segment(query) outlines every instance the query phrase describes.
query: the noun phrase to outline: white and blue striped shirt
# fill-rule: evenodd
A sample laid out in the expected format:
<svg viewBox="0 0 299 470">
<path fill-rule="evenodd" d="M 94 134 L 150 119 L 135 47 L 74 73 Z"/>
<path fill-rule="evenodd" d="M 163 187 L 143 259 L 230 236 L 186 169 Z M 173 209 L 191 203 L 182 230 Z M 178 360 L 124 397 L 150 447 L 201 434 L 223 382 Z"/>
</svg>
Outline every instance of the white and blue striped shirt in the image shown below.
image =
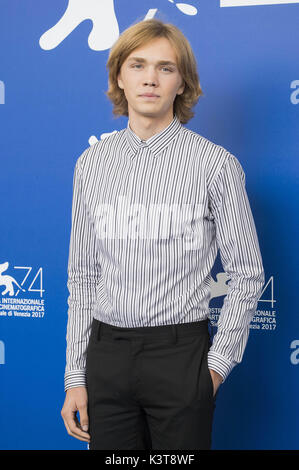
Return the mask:
<svg viewBox="0 0 299 470">
<path fill-rule="evenodd" d="M 131 130 L 130 125 L 87 148 L 78 158 L 75 166 L 73 184 L 72 223 L 70 239 L 68 267 L 68 311 L 65 381 L 65 389 L 85 385 L 86 352 L 93 318 L 116 326 L 133 327 L 186 323 L 207 319 L 209 312 L 211 273 L 219 248 L 222 265 L 230 279 L 218 322 L 218 327 L 208 354 L 208 365 L 225 379 L 236 364 L 241 362 L 248 338 L 250 324 L 265 281 L 263 265 L 254 221 L 245 187 L 245 174 L 237 158 L 224 148 L 182 125 L 175 114 L 171 124 L 144 142 Z"/>
</svg>

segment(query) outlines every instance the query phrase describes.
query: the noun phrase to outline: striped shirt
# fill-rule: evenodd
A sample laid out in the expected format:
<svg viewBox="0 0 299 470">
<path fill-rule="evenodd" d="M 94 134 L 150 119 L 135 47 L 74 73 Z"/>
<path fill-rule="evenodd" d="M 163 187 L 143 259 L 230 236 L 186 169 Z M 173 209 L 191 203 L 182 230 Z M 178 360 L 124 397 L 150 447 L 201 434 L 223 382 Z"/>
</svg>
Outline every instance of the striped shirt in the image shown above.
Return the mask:
<svg viewBox="0 0 299 470">
<path fill-rule="evenodd" d="M 64 379 L 65 390 L 77 386 L 86 386 L 86 354 L 93 317 L 108 324 L 124 327 L 138 327 L 185 323 L 205 320 L 209 314 L 209 302 L 211 295 L 211 271 L 219 249 L 222 265 L 230 280 L 208 356 L 208 366 L 220 374 L 224 381 L 235 365 L 241 362 L 248 338 L 250 326 L 265 281 L 263 265 L 254 221 L 245 187 L 245 174 L 237 158 L 223 147 L 188 129 L 174 115 L 173 122 L 144 142 L 132 130 L 128 121 L 127 127 L 88 147 L 76 161 L 73 180 L 72 224 L 70 238 L 68 266 L 68 316 L 66 338 L 66 365 Z"/>
</svg>

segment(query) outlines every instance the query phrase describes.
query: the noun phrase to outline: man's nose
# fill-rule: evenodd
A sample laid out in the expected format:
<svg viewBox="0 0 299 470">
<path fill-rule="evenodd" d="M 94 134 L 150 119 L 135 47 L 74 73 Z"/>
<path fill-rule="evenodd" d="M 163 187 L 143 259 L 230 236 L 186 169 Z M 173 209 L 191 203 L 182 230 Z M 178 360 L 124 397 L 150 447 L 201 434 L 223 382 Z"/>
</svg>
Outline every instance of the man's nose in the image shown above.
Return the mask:
<svg viewBox="0 0 299 470">
<path fill-rule="evenodd" d="M 145 72 L 144 79 L 144 84 L 146 85 L 157 86 L 158 84 L 158 79 L 156 71 L 153 69 L 149 69 Z"/>
</svg>

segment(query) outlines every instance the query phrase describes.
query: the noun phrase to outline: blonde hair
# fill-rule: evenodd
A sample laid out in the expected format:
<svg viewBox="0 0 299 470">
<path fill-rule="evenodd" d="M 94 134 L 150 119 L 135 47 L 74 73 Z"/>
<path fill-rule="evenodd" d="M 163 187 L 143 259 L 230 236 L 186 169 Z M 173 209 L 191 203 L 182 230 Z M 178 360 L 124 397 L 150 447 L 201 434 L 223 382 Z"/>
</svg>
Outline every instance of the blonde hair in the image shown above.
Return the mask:
<svg viewBox="0 0 299 470">
<path fill-rule="evenodd" d="M 128 116 L 128 104 L 123 89 L 119 88 L 117 79 L 121 66 L 133 50 L 144 45 L 150 41 L 157 38 L 163 37 L 169 40 L 176 53 L 178 69 L 185 85 L 184 91 L 181 95 L 177 95 L 174 101 L 174 111 L 181 123 L 185 124 L 194 116 L 193 107 L 203 93 L 199 81 L 196 60 L 189 42 L 181 31 L 175 25 L 168 23 L 164 23 L 160 20 L 153 18 L 154 19 L 145 20 L 132 25 L 122 33 L 112 47 L 110 51 L 107 63 L 108 75 L 108 89 L 105 93 L 113 104 L 113 113 L 115 117 L 123 115 Z"/>
</svg>

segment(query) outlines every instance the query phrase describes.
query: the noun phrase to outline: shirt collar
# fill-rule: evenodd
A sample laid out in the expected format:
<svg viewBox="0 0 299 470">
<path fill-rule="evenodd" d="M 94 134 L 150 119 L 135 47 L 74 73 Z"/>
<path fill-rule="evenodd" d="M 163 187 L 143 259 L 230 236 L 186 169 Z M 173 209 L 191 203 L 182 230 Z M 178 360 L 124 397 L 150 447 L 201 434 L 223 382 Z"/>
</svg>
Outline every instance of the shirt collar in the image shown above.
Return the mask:
<svg viewBox="0 0 299 470">
<path fill-rule="evenodd" d="M 139 148 L 148 147 L 155 156 L 162 152 L 178 134 L 182 128 L 182 124 L 175 114 L 173 119 L 169 125 L 161 131 L 159 133 L 155 134 L 145 141 L 144 141 L 137 136 L 131 128 L 129 124 L 129 119 L 125 132 L 128 144 L 133 156 L 135 155 Z"/>
</svg>

